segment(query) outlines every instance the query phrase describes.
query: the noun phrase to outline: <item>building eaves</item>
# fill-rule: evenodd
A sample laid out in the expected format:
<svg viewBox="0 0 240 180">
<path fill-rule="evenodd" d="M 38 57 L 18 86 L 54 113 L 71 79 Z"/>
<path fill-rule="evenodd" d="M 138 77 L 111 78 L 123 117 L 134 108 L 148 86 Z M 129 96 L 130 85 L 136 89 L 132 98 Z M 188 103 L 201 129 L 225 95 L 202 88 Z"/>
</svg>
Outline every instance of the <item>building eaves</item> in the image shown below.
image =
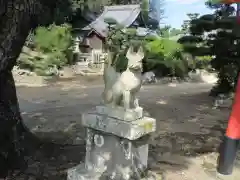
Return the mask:
<svg viewBox="0 0 240 180">
<path fill-rule="evenodd" d="M 105 21 L 105 19 L 114 19 L 116 22 L 124 27 L 129 27 L 136 19 L 139 15 L 141 11 L 140 5 L 120 5 L 116 6 L 105 6 L 103 13 L 94 21 L 87 26 L 82 29 L 83 30 L 88 30 L 95 29 L 101 36 L 106 37 L 107 35 L 108 29 L 108 25 Z"/>
</svg>

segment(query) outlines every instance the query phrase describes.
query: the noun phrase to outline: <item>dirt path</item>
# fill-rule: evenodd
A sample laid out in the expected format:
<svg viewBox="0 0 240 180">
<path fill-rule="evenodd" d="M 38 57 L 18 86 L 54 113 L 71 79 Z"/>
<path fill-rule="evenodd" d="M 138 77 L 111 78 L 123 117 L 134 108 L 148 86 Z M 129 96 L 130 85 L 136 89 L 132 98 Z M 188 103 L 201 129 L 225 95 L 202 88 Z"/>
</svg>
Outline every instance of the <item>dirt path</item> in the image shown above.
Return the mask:
<svg viewBox="0 0 240 180">
<path fill-rule="evenodd" d="M 165 85 L 157 86 L 147 86 L 143 87 L 140 95 L 140 103 L 153 117 L 157 119 L 157 131 L 152 137 L 150 150 L 149 165 L 150 170 L 159 175 L 159 180 L 161 179 L 163 174 L 166 180 L 212 180 L 217 179 L 215 176 L 215 169 L 217 154 L 216 152 L 222 137 L 226 125 L 229 112 L 229 108 L 217 109 L 212 109 L 213 100 L 208 95 L 209 90 L 212 86 L 203 84 L 182 84 L 175 86 L 169 86 Z M 30 166 L 22 176 L 38 176 L 42 179 L 58 180 L 65 179 L 65 173 L 66 169 L 79 163 L 84 156 L 84 130 L 81 126 L 80 121 L 80 114 L 100 103 L 101 86 L 95 86 L 81 87 L 76 83 L 75 85 L 67 88 L 63 86 L 56 86 L 40 88 L 19 88 L 18 92 L 20 99 L 20 103 L 26 125 L 39 137 L 44 138 L 45 144 L 35 154 L 29 162 Z M 236 170 L 234 175 L 228 178 L 232 180 L 239 179 L 240 175 L 240 170 Z"/>
</svg>

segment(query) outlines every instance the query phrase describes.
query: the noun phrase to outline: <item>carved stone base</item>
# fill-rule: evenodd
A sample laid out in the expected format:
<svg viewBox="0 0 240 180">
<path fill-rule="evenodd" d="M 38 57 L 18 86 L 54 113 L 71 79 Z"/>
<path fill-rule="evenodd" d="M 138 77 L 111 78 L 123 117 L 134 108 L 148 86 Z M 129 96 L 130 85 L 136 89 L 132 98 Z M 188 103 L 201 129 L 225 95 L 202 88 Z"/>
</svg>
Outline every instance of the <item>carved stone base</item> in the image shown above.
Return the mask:
<svg viewBox="0 0 240 180">
<path fill-rule="evenodd" d="M 115 109 L 112 111 L 107 107 L 102 106 L 96 108 L 96 110 L 82 115 L 82 124 L 87 128 L 86 141 L 86 151 L 85 164 L 80 165 L 68 170 L 68 180 L 129 180 L 135 179 L 139 180 L 146 170 L 147 169 L 148 153 L 148 146 L 149 133 L 156 131 L 156 120 L 148 117 L 142 117 L 142 109 L 125 111 L 121 109 Z M 128 117 L 128 120 L 122 120 L 116 117 L 118 114 L 120 118 Z"/>
<path fill-rule="evenodd" d="M 103 132 L 88 128 L 87 131 L 87 137 L 85 165 L 80 165 L 69 170 L 68 173 L 68 180 L 78 180 L 87 179 L 96 180 L 107 178 L 105 179 L 122 180 L 128 180 L 136 176 L 139 180 L 145 171 L 147 167 L 148 153 L 148 136 L 137 140 L 132 141 L 109 134 L 103 133 Z"/>
<path fill-rule="evenodd" d="M 85 164 L 79 164 L 79 165 L 68 170 L 67 175 L 67 180 L 99 180 L 101 176 L 101 174 L 96 172 L 90 171 L 85 168 Z"/>
<path fill-rule="evenodd" d="M 89 171 L 85 169 L 85 165 L 83 164 L 79 164 L 79 165 L 75 167 L 68 170 L 68 175 L 67 180 L 111 180 L 109 177 L 105 176 L 100 173 L 92 171 Z M 149 172 L 146 173 L 143 178 L 139 177 L 133 178 L 135 180 L 160 180 L 164 179 L 164 176 L 162 175 L 157 174 Z M 116 177 L 112 177 L 113 179 L 114 180 L 122 180 L 124 179 L 114 176 Z"/>
<path fill-rule="evenodd" d="M 108 117 L 115 118 L 124 121 L 134 121 L 143 117 L 143 109 L 142 107 L 138 107 L 138 108 L 126 110 L 122 107 L 115 107 L 115 108 L 104 106 L 96 106 L 96 113 L 102 115 L 108 115 Z"/>
<path fill-rule="evenodd" d="M 156 131 L 156 120 L 152 118 L 148 117 L 146 117 L 136 118 L 135 120 L 127 121 L 112 117 L 114 113 L 110 113 L 112 116 L 103 113 L 101 114 L 95 111 L 90 112 L 82 115 L 82 125 L 86 127 L 91 128 L 108 133 L 121 137 L 131 140 L 135 140 L 148 134 Z M 125 114 L 129 114 L 129 117 L 134 117 L 135 111 L 131 112 L 130 111 Z M 123 117 L 124 116 L 124 112 L 115 110 L 116 115 L 121 113 Z"/>
</svg>

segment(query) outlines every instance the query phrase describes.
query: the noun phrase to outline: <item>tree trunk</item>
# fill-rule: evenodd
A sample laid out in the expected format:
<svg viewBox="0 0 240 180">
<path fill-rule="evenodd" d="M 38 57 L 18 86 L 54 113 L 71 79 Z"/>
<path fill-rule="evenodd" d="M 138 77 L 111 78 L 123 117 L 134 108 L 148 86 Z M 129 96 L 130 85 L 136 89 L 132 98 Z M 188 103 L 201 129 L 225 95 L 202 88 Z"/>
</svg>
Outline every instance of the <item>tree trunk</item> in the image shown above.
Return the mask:
<svg viewBox="0 0 240 180">
<path fill-rule="evenodd" d="M 24 130 L 17 97 L 15 85 L 12 73 L 11 71 L 17 60 L 27 37 L 31 28 L 31 13 L 30 8 L 33 3 L 29 3 L 31 0 L 0 0 L 0 175 L 6 175 L 5 171 L 6 172 L 14 166 L 17 162 L 18 157 L 21 157 L 21 153 L 22 149 L 21 145 L 21 140 L 24 138 L 23 133 Z"/>
<path fill-rule="evenodd" d="M 23 124 L 19 107 L 14 80 L 11 72 L 20 54 L 30 30 L 40 25 L 49 25 L 53 20 L 54 11 L 57 5 L 59 5 L 63 2 L 68 2 L 68 0 L 0 0 L 0 179 L 5 172 L 12 169 L 22 155 L 23 141 L 28 133 Z M 65 5 L 64 8 L 68 8 Z"/>
</svg>

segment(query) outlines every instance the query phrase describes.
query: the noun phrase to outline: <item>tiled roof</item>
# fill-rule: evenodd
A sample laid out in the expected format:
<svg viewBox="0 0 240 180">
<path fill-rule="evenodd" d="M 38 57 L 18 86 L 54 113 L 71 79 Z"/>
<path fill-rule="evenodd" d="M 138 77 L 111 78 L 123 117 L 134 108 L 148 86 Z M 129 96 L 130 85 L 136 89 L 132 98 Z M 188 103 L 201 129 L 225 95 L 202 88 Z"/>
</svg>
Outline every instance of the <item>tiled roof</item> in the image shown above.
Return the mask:
<svg viewBox="0 0 240 180">
<path fill-rule="evenodd" d="M 116 6 L 105 6 L 103 13 L 94 21 L 87 26 L 82 29 L 83 30 L 89 30 L 93 29 L 98 32 L 101 36 L 106 37 L 108 29 L 108 25 L 105 21 L 105 19 L 113 19 L 119 24 L 125 27 L 129 27 L 136 19 L 141 11 L 140 5 L 118 5 Z"/>
</svg>

